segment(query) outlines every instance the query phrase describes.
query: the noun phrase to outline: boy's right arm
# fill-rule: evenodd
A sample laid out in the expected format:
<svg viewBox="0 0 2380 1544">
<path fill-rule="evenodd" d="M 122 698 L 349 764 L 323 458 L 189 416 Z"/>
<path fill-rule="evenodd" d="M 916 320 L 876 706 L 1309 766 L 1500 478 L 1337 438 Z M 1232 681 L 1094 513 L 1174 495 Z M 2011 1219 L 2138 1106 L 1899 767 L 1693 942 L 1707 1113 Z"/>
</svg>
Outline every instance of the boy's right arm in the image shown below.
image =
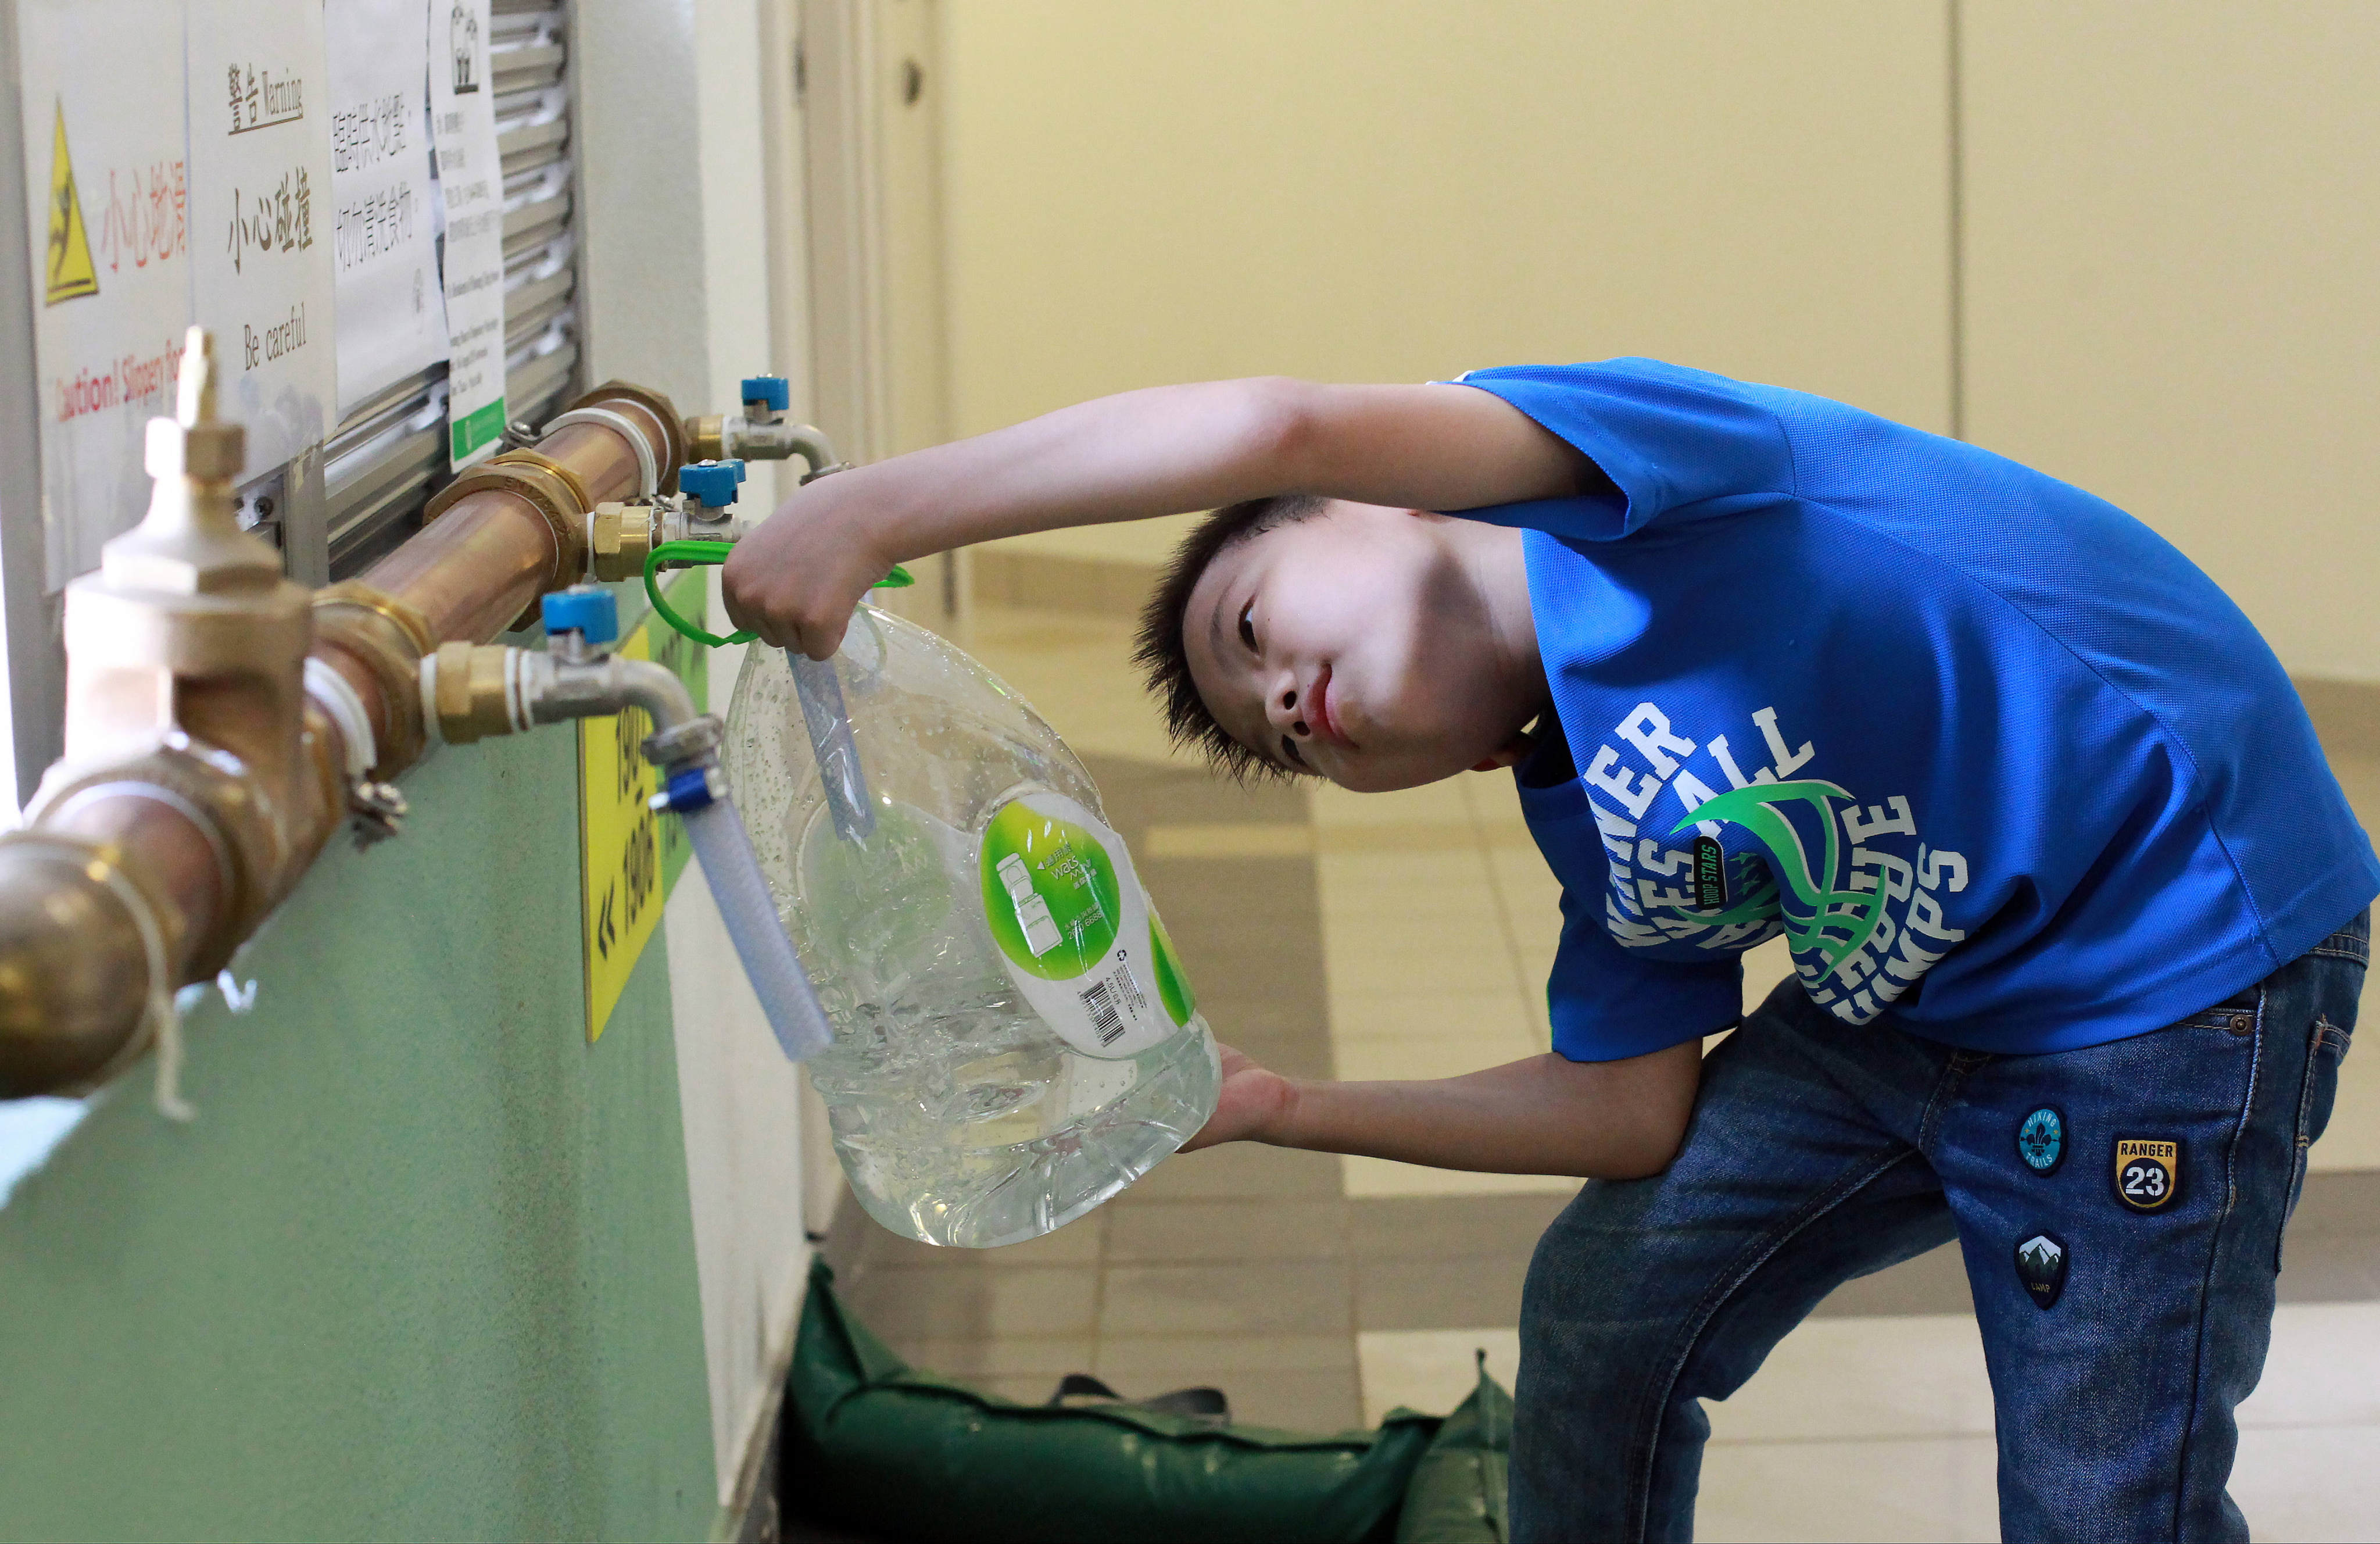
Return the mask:
<svg viewBox="0 0 2380 1544">
<path fill-rule="evenodd" d="M 1302 492 L 1401 507 L 1454 509 L 1575 493 L 1595 475 L 1580 453 L 1498 397 L 1462 385 L 1331 385 L 1264 378 L 1154 388 L 1098 399 L 1001 430 L 824 478 L 799 490 L 731 554 L 722 577 L 729 617 L 771 643 L 824 658 L 834 650 L 858 601 L 892 564 L 1001 536 L 1204 509 L 1274 493 Z"/>
<path fill-rule="evenodd" d="M 1683 1139 L 1699 1084 L 1702 1042 L 1699 1039 L 1618 1062 L 1580 1063 L 1551 1052 L 1446 1079 L 1351 1082 L 1282 1077 L 1222 1046 L 1225 1079 L 1215 1113 L 1183 1150 L 1235 1140 L 1381 1158 L 1454 1170 L 1616 1179 L 1643 1178 L 1666 1169 Z"/>
</svg>

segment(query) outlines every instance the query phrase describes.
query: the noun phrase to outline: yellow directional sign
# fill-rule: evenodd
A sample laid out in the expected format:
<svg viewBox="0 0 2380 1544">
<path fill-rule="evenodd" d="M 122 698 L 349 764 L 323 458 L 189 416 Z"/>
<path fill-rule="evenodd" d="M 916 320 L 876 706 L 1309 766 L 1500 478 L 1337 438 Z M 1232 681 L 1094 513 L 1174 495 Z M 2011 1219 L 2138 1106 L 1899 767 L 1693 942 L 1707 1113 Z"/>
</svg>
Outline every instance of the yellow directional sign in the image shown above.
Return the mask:
<svg viewBox="0 0 2380 1544">
<path fill-rule="evenodd" d="M 579 726 L 584 967 L 589 1042 L 599 1039 L 659 920 L 668 895 L 691 852 L 677 817 L 654 813 L 646 804 L 659 784 L 639 747 L 653 726 L 642 710 L 632 710 L 613 717 L 582 720 Z M 650 615 L 616 650 L 625 659 L 658 659 L 686 682 L 699 711 L 707 705 L 707 650 Z M 699 626 L 706 626 L 707 588 L 704 569 L 680 574 L 665 590 L 672 608 Z"/>
<path fill-rule="evenodd" d="M 47 305 L 98 293 L 99 287 L 85 224 L 71 167 L 61 99 L 57 105 L 54 136 L 45 270 Z"/>
</svg>

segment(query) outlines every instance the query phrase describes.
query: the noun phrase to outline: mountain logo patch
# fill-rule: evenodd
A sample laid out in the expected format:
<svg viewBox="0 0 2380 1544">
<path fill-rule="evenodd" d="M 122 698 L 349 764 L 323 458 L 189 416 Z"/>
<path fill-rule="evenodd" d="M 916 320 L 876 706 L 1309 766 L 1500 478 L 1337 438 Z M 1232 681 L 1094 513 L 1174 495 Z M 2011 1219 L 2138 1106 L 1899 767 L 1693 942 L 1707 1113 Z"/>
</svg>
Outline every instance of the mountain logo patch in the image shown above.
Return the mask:
<svg viewBox="0 0 2380 1544">
<path fill-rule="evenodd" d="M 2061 1294 L 2068 1269 L 2069 1253 L 2062 1241 L 2044 1231 L 2030 1234 L 2016 1246 L 2014 1263 L 2017 1274 L 2035 1305 L 2046 1310 L 2054 1306 Z"/>
<path fill-rule="evenodd" d="M 2019 1156 L 2031 1172 L 2045 1176 L 2055 1173 L 2062 1163 L 2066 1148 L 2066 1130 L 2061 1112 L 2055 1107 L 2044 1106 L 2024 1117 L 2017 1131 L 2016 1145 Z"/>
<path fill-rule="evenodd" d="M 2148 1214 L 2168 1210 L 2180 1193 L 2183 1176 L 2181 1147 L 2178 1141 L 2154 1138 L 2119 1137 L 2114 1145 L 2111 1179 L 2117 1199 L 2129 1210 Z"/>
</svg>

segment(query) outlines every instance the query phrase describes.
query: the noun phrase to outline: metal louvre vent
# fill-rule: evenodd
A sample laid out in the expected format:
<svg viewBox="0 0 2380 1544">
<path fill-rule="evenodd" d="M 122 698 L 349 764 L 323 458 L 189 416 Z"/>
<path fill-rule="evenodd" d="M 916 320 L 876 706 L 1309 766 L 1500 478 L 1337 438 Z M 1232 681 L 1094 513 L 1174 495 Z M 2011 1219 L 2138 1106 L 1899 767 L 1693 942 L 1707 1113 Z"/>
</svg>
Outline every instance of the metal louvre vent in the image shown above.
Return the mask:
<svg viewBox="0 0 2380 1544">
<path fill-rule="evenodd" d="M 556 410 L 573 384 L 578 361 L 576 246 L 566 6 L 549 0 L 492 0 L 491 68 L 504 188 L 506 416 L 539 424 Z M 330 572 L 337 579 L 356 574 L 417 529 L 423 504 L 447 479 L 445 365 L 441 364 L 364 404 L 341 422 L 325 450 Z"/>
</svg>

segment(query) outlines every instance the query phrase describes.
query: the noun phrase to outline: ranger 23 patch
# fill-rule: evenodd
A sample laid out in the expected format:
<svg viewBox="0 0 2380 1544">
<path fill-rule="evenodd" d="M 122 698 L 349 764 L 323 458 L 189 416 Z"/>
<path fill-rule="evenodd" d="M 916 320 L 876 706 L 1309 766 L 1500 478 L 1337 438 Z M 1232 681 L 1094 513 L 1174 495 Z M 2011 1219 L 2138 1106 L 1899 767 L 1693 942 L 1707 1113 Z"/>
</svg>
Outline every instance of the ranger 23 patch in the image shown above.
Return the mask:
<svg viewBox="0 0 2380 1544">
<path fill-rule="evenodd" d="M 2171 1140 L 2120 1137 L 2115 1141 L 2111 1179 L 2117 1198 L 2129 1209 L 2140 1212 L 2155 1212 L 2168 1209 L 2181 1190 L 2182 1164 L 2180 1143 Z"/>
</svg>

